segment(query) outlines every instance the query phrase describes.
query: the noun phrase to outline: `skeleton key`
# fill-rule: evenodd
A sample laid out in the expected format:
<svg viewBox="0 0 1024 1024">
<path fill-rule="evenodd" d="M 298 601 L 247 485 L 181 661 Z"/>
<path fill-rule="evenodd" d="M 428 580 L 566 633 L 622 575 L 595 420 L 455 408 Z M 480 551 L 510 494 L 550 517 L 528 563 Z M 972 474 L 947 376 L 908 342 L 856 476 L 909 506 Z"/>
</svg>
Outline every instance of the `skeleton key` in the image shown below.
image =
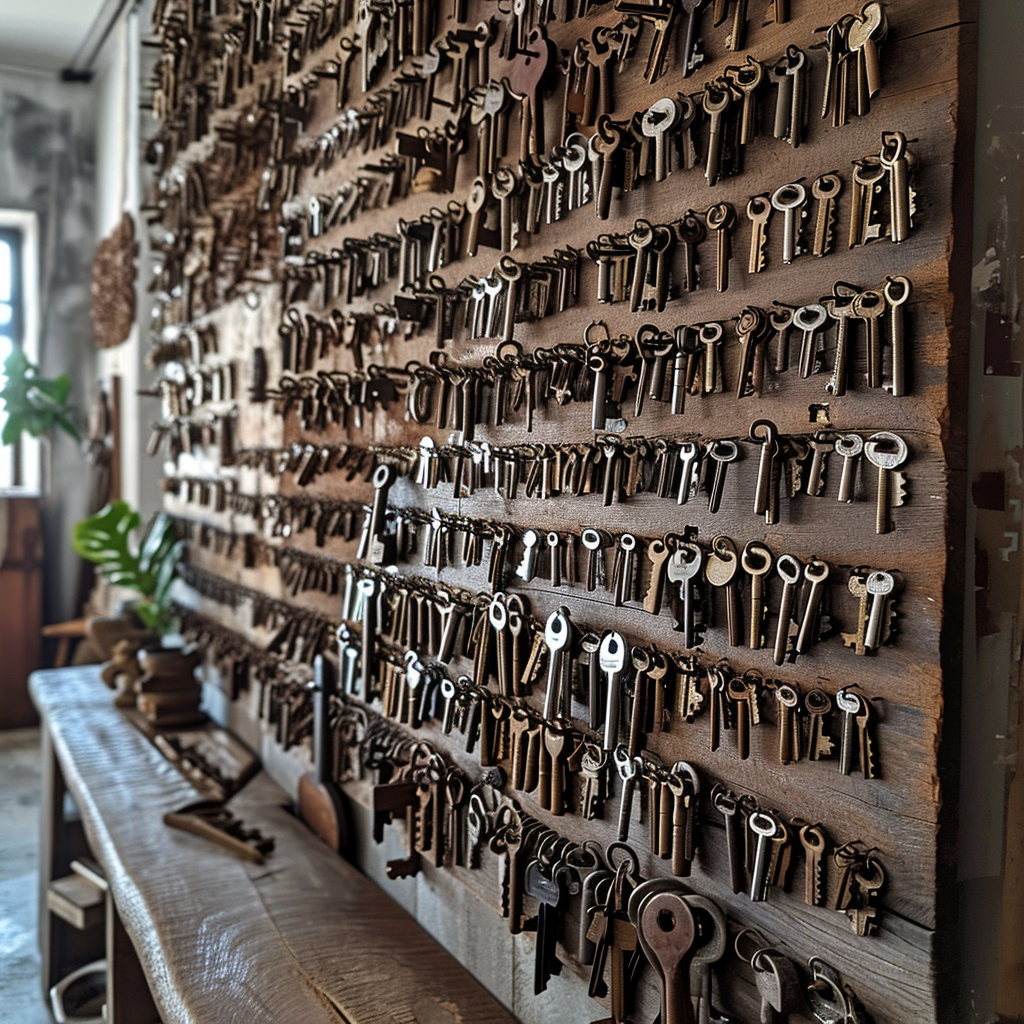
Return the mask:
<svg viewBox="0 0 1024 1024">
<path fill-rule="evenodd" d="M 799 307 L 793 314 L 793 325 L 803 332 L 800 357 L 800 375 L 805 379 L 820 368 L 820 332 L 828 318 L 828 311 L 824 305 L 815 303 Z"/>
<path fill-rule="evenodd" d="M 726 688 L 726 698 L 736 704 L 735 722 L 737 735 L 737 755 L 742 760 L 748 760 L 750 752 L 750 726 L 760 719 L 757 710 L 758 695 L 754 681 L 745 677 L 734 676 L 728 680 Z"/>
<path fill-rule="evenodd" d="M 580 639 L 580 646 L 583 652 L 580 659 L 581 671 L 584 665 L 586 669 L 588 715 L 588 725 L 593 730 L 598 730 L 603 722 L 604 707 L 603 696 L 602 677 L 597 665 L 595 657 L 600 647 L 601 638 L 596 632 L 589 632 Z"/>
<path fill-rule="evenodd" d="M 600 748 L 597 744 L 587 742 L 581 759 L 580 774 L 584 782 L 580 805 L 580 814 L 586 820 L 594 820 L 603 816 L 603 804 L 607 794 L 606 776 L 609 764 L 609 752 Z"/>
<path fill-rule="evenodd" d="M 853 174 L 854 190 L 851 205 L 851 215 L 849 237 L 849 248 L 865 244 L 881 236 L 881 225 L 878 220 L 877 201 L 882 189 L 881 181 L 887 176 L 887 171 L 878 158 L 871 157 L 855 162 Z"/>
<path fill-rule="evenodd" d="M 803 567 L 803 575 L 808 588 L 805 597 L 805 607 L 795 646 L 796 652 L 801 655 L 807 652 L 818 637 L 820 613 L 824 585 L 830 574 L 830 568 L 827 563 L 813 558 Z"/>
<path fill-rule="evenodd" d="M 826 692 L 816 687 L 808 692 L 804 701 L 805 709 L 810 717 L 811 724 L 808 751 L 808 758 L 815 761 L 832 755 L 833 743 L 825 724 L 825 716 L 832 711 L 832 701 Z"/>
<path fill-rule="evenodd" d="M 808 496 L 821 496 L 824 490 L 824 482 L 825 460 L 828 454 L 834 450 L 836 444 L 825 434 L 819 431 L 808 442 L 812 454 L 806 484 L 806 492 Z"/>
<path fill-rule="evenodd" d="M 701 447 L 694 442 L 689 441 L 680 443 L 678 451 L 678 457 L 682 465 L 680 472 L 679 485 L 677 497 L 677 504 L 686 504 L 696 491 L 696 486 L 699 480 L 699 469 L 701 458 Z"/>
<path fill-rule="evenodd" d="M 654 170 L 655 182 L 662 182 L 671 172 L 671 153 L 668 136 L 680 121 L 681 111 L 677 102 L 670 96 L 657 101 L 644 113 L 641 124 L 643 135 L 647 138 L 653 138 L 655 145 Z"/>
<path fill-rule="evenodd" d="M 742 613 L 740 607 L 736 576 L 740 563 L 736 546 L 730 538 L 721 535 L 713 539 L 711 552 L 708 556 L 705 565 L 705 574 L 712 587 L 724 589 L 726 600 L 726 616 L 729 645 L 739 647 L 742 643 Z"/>
<path fill-rule="evenodd" d="M 482 177 L 476 177 L 471 184 L 469 193 L 466 200 L 466 211 L 469 216 L 468 224 L 464 236 L 465 254 L 467 258 L 475 257 L 478 250 L 479 235 L 483 220 L 483 213 L 489 189 Z"/>
<path fill-rule="evenodd" d="M 739 447 L 735 442 L 727 440 L 714 440 L 709 447 L 708 454 L 714 465 L 712 480 L 708 491 L 709 495 L 708 508 L 710 513 L 715 513 L 719 511 L 724 490 L 725 477 L 729 463 L 737 460 L 739 456 Z"/>
<path fill-rule="evenodd" d="M 889 596 L 895 588 L 895 580 L 891 573 L 880 571 L 874 571 L 867 577 L 866 586 L 867 595 L 870 595 L 870 607 L 864 639 L 864 647 L 868 650 L 875 650 L 881 645 L 885 628 L 889 618 Z"/>
<path fill-rule="evenodd" d="M 696 603 L 695 582 L 702 567 L 704 558 L 702 549 L 698 545 L 687 542 L 679 542 L 673 551 L 668 563 L 667 573 L 669 581 L 678 585 L 678 599 L 681 605 L 681 614 L 677 613 L 675 628 L 683 632 L 683 646 L 689 650 L 696 646 Z"/>
<path fill-rule="evenodd" d="M 811 187 L 811 194 L 817 204 L 814 238 L 812 248 L 813 256 L 822 257 L 830 253 L 833 249 L 835 228 L 837 217 L 837 200 L 843 188 L 843 179 L 837 173 L 827 173 L 816 178 Z"/>
<path fill-rule="evenodd" d="M 909 184 L 909 163 L 906 147 L 906 139 L 902 132 L 885 132 L 883 138 L 880 161 L 889 178 L 890 204 L 890 221 L 889 234 L 892 241 L 898 243 L 906 240 L 912 227 L 913 201 L 913 194 Z"/>
<path fill-rule="evenodd" d="M 778 521 L 778 491 L 780 446 L 778 429 L 772 421 L 763 419 L 752 422 L 750 430 L 750 439 L 761 446 L 753 507 L 755 515 L 764 515 L 766 523 L 770 525 Z"/>
<path fill-rule="evenodd" d="M 759 307 L 747 306 L 741 312 L 736 324 L 736 332 L 741 344 L 740 367 L 737 374 L 736 398 L 740 399 L 748 395 L 760 396 L 763 388 L 765 359 L 764 354 L 765 329 L 767 325 L 765 314 Z"/>
<path fill-rule="evenodd" d="M 721 734 L 722 729 L 728 727 L 726 690 L 727 682 L 726 671 L 718 665 L 708 667 L 709 694 L 710 706 L 709 712 L 710 752 L 716 752 L 720 746 Z"/>
<path fill-rule="evenodd" d="M 686 20 L 682 53 L 682 77 L 687 78 L 704 63 L 705 57 L 701 45 L 701 23 L 704 10 L 711 0 L 681 0 L 680 5 Z"/>
<path fill-rule="evenodd" d="M 889 311 L 891 362 L 891 394 L 895 397 L 900 397 L 906 394 L 905 316 L 904 307 L 911 295 L 911 283 L 908 278 L 901 276 L 893 277 L 889 276 L 886 280 L 883 292 Z"/>
<path fill-rule="evenodd" d="M 821 824 L 804 824 L 799 829 L 798 835 L 805 854 L 805 884 L 804 901 L 809 906 L 821 906 L 824 894 L 824 859 L 827 855 L 828 842 Z"/>
<path fill-rule="evenodd" d="M 775 691 L 775 696 L 778 706 L 779 754 L 781 763 L 786 764 L 800 760 L 802 756 L 802 741 L 799 716 L 799 694 L 795 687 L 789 684 L 780 684 Z"/>
<path fill-rule="evenodd" d="M 867 326 L 868 341 L 867 345 L 868 357 L 867 363 L 868 367 L 867 382 L 870 388 L 880 388 L 882 384 L 882 341 L 880 319 L 888 308 L 882 291 L 868 290 L 855 296 L 850 306 L 851 315 L 858 319 L 864 320 Z"/>
<path fill-rule="evenodd" d="M 860 435 L 852 434 L 845 434 L 837 436 L 834 443 L 835 450 L 844 460 L 840 482 L 838 498 L 840 502 L 849 503 L 853 501 L 855 496 L 856 474 L 858 461 L 864 448 L 864 441 Z"/>
<path fill-rule="evenodd" d="M 524 550 L 522 561 L 515 571 L 515 575 L 527 582 L 535 578 L 537 571 L 537 560 L 541 538 L 539 532 L 532 529 L 528 529 L 523 532 L 521 540 Z"/>
<path fill-rule="evenodd" d="M 896 434 L 886 431 L 881 431 L 870 436 L 864 444 L 864 455 L 877 469 L 876 534 L 881 535 L 890 531 L 890 506 L 901 504 L 903 499 L 902 475 L 897 469 L 907 461 L 908 449 L 905 441 Z M 893 471 L 897 473 L 896 488 L 891 488 L 890 475 Z"/>
<path fill-rule="evenodd" d="M 783 185 L 772 194 L 772 206 L 784 215 L 783 249 L 783 262 L 788 265 L 802 252 L 800 245 L 801 226 L 805 211 L 806 190 L 802 184 L 798 182 Z"/>
<path fill-rule="evenodd" d="M 698 286 L 698 273 L 697 246 L 706 239 L 706 228 L 704 222 L 694 210 L 688 209 L 676 225 L 676 233 L 682 249 L 682 257 L 683 271 L 680 286 L 684 292 L 693 292 Z"/>
<path fill-rule="evenodd" d="M 857 727 L 857 717 L 862 713 L 864 698 L 853 689 L 844 687 L 837 692 L 835 700 L 837 708 L 844 713 L 841 721 L 839 764 L 840 772 L 844 775 L 849 775 L 852 771 L 859 748 L 855 741 L 855 734 Z"/>
<path fill-rule="evenodd" d="M 767 264 L 767 244 L 768 240 L 767 229 L 773 208 L 773 204 L 767 195 L 759 195 L 753 197 L 748 201 L 746 209 L 747 216 L 752 225 L 748 273 L 753 274 L 762 272 Z"/>
<path fill-rule="evenodd" d="M 750 650 L 757 650 L 763 647 L 765 640 L 764 626 L 766 614 L 766 604 L 764 594 L 764 579 L 773 567 L 773 557 L 771 551 L 762 542 L 750 541 L 745 547 L 741 556 L 741 563 L 744 570 L 751 578 L 751 600 L 748 642 Z"/>
<path fill-rule="evenodd" d="M 600 159 L 600 173 L 595 193 L 597 197 L 596 210 L 598 218 L 602 220 L 608 219 L 612 194 L 615 155 L 623 143 L 623 134 L 619 128 L 603 117 L 599 120 L 597 133 L 592 137 L 590 146 Z"/>
<path fill-rule="evenodd" d="M 665 563 L 671 555 L 668 546 L 662 539 L 654 539 L 647 546 L 646 556 L 651 565 L 651 571 L 648 586 L 643 603 L 644 610 L 651 614 L 658 615 L 661 609 L 664 588 L 665 572 Z"/>
<path fill-rule="evenodd" d="M 714 205 L 707 210 L 705 216 L 708 229 L 717 233 L 716 290 L 721 293 L 728 289 L 729 281 L 729 264 L 731 257 L 731 236 L 736 220 L 735 208 L 729 203 L 723 202 Z"/>
<path fill-rule="evenodd" d="M 569 619 L 569 610 L 563 606 L 552 613 L 547 620 L 543 636 L 549 652 L 548 674 L 544 710 L 544 718 L 549 722 L 554 720 L 559 713 L 563 700 L 561 690 L 563 683 L 564 671 L 563 664 L 566 660 L 573 641 L 575 632 Z"/>
<path fill-rule="evenodd" d="M 563 547 L 561 534 L 556 531 L 548 531 L 546 535 L 546 543 L 549 553 L 549 580 L 552 587 L 560 587 L 562 583 L 562 567 Z"/>
<path fill-rule="evenodd" d="M 713 787 L 711 794 L 712 805 L 725 819 L 726 844 L 729 864 L 731 888 L 734 893 L 741 893 L 746 887 L 742 841 L 740 828 L 741 824 L 736 796 L 719 783 Z"/>
<path fill-rule="evenodd" d="M 511 661 L 511 647 L 512 636 L 508 629 L 509 619 L 505 595 L 499 591 L 493 597 L 488 607 L 488 621 L 496 636 L 497 679 L 500 693 L 507 697 L 513 696 L 514 688 Z"/>
<path fill-rule="evenodd" d="M 620 743 L 615 749 L 612 755 L 616 769 L 622 782 L 622 801 L 619 806 L 618 841 L 623 844 L 629 837 L 629 823 L 632 817 L 633 797 L 636 787 L 636 781 L 638 770 L 639 758 L 630 756 L 625 747 Z"/>
<path fill-rule="evenodd" d="M 625 668 L 628 648 L 621 634 L 610 630 L 604 635 L 598 652 L 600 669 L 606 675 L 606 705 L 604 723 L 604 737 L 603 746 L 605 751 L 613 751 L 618 744 L 619 724 L 619 714 L 621 702 L 622 679 Z"/>
<path fill-rule="evenodd" d="M 875 711 L 870 700 L 864 699 L 861 711 L 856 718 L 856 722 L 859 734 L 860 768 L 865 779 L 876 779 L 879 773 L 875 748 L 874 732 L 872 728 Z"/>
<path fill-rule="evenodd" d="M 541 806 L 555 816 L 562 816 L 565 812 L 565 761 L 569 748 L 571 733 L 568 729 L 557 727 L 549 722 L 543 726 L 544 751 L 540 761 L 539 799 Z"/>
<path fill-rule="evenodd" d="M 538 157 L 546 153 L 543 118 L 543 102 L 541 94 L 541 86 L 548 69 L 553 63 L 553 49 L 543 26 L 539 24 L 528 33 L 525 47 L 517 54 L 511 71 L 510 84 L 513 92 L 524 97 L 521 107 L 521 134 L 520 159 L 522 163 L 531 163 L 531 157 Z"/>
<path fill-rule="evenodd" d="M 751 875 L 751 884 L 749 893 L 750 901 L 761 902 L 766 899 L 768 883 L 769 851 L 769 841 L 779 832 L 779 823 L 774 817 L 762 811 L 755 811 L 748 819 L 747 826 L 757 837 L 754 859 Z"/>
<path fill-rule="evenodd" d="M 796 591 L 802 572 L 802 565 L 793 555 L 783 554 L 776 561 L 776 571 L 783 582 L 783 588 L 780 600 L 780 609 L 773 654 L 774 663 L 781 666 L 784 662 L 787 654 L 791 623 L 796 601 Z"/>
<path fill-rule="evenodd" d="M 592 528 L 586 528 L 581 535 L 581 542 L 588 553 L 586 573 L 586 588 L 589 593 L 597 589 L 605 589 L 607 582 L 607 570 L 604 553 L 608 543 L 608 538 L 603 532 Z"/>
</svg>

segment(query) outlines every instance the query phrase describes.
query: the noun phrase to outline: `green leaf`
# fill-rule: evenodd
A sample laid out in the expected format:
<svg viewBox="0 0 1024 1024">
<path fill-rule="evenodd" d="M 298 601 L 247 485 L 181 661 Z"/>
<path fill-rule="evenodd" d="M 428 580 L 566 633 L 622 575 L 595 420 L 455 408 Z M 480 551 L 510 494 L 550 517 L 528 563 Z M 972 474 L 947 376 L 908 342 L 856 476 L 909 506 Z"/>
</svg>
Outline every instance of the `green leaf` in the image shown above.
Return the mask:
<svg viewBox="0 0 1024 1024">
<path fill-rule="evenodd" d="M 82 557 L 96 564 L 101 575 L 112 584 L 135 590 L 142 597 L 137 606 L 137 612 L 146 625 L 165 633 L 172 628 L 175 620 L 170 603 L 170 592 L 184 545 L 177 537 L 173 520 L 161 511 L 151 520 L 137 551 L 133 550 L 129 535 L 140 525 L 141 516 L 124 501 L 117 501 L 75 525 L 72 537 L 72 547 Z"/>
<path fill-rule="evenodd" d="M 32 369 L 32 365 L 21 348 L 14 348 L 7 358 L 4 363 L 4 373 L 9 379 L 22 378 Z"/>
<path fill-rule="evenodd" d="M 22 432 L 25 428 L 23 418 L 17 414 L 10 414 L 0 433 L 0 441 L 5 445 L 14 444 Z"/>
<path fill-rule="evenodd" d="M 59 405 L 63 405 L 68 399 L 72 386 L 70 375 L 63 374 L 53 379 L 37 378 L 32 382 L 34 387 Z"/>
<path fill-rule="evenodd" d="M 4 444 L 14 444 L 25 433 L 38 438 L 58 428 L 78 440 L 81 436 L 69 413 L 68 400 L 72 386 L 71 378 L 65 373 L 55 378 L 43 378 L 21 349 L 14 349 L 4 363 L 6 379 L 0 393 L 0 398 L 8 417 L 0 438 Z"/>
</svg>

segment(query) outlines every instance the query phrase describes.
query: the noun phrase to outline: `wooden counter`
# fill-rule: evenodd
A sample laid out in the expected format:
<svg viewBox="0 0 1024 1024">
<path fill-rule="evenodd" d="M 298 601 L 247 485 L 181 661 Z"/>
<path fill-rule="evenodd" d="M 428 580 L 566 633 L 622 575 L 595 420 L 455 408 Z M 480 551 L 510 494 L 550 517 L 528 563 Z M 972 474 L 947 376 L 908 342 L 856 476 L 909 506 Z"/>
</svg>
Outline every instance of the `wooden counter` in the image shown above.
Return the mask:
<svg viewBox="0 0 1024 1024">
<path fill-rule="evenodd" d="M 106 872 L 117 913 L 133 945 L 164 1024 L 293 1024 L 369 1024 L 373 1022 L 435 1024 L 511 1022 L 515 1019 L 402 909 L 344 860 L 333 855 L 289 812 L 287 795 L 262 772 L 230 803 L 235 815 L 276 839 L 276 849 L 261 867 L 245 862 L 213 844 L 164 826 L 161 815 L 198 798 L 195 792 L 111 703 L 111 696 L 92 667 L 34 672 L 29 688 L 43 721 L 45 775 L 42 883 L 68 870 L 69 849 L 60 829 L 64 785 L 79 809 L 89 848 Z M 49 984 L 48 925 L 43 922 L 44 986 Z"/>
</svg>

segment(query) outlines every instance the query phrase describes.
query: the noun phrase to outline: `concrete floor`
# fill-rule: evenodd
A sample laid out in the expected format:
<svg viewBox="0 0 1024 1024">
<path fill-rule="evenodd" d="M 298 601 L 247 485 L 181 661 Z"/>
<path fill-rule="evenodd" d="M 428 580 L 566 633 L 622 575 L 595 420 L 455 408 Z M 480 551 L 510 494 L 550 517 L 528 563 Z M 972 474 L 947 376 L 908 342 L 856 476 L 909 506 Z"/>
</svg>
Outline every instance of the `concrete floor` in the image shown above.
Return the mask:
<svg viewBox="0 0 1024 1024">
<path fill-rule="evenodd" d="M 37 938 L 37 901 L 38 885 L 40 778 L 40 745 L 38 728 L 0 732 L 0 1022 L 7 1024 L 52 1024 L 52 1019 L 43 1001 L 40 985 L 40 962 Z"/>
</svg>

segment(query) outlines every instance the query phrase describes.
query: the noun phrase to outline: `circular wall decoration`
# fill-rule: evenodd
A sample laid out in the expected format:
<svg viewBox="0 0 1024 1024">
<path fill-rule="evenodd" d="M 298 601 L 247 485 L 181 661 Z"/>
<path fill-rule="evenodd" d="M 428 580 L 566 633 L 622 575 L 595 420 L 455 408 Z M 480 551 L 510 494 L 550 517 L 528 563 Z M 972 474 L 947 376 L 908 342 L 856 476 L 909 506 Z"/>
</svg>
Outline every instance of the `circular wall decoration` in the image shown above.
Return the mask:
<svg viewBox="0 0 1024 1024">
<path fill-rule="evenodd" d="M 130 214 L 125 212 L 115 230 L 98 244 L 94 258 L 91 287 L 92 321 L 94 340 L 99 348 L 111 348 L 124 342 L 129 336 L 136 314 L 136 297 L 135 288 L 137 245 L 135 239 L 134 222 Z"/>
</svg>

